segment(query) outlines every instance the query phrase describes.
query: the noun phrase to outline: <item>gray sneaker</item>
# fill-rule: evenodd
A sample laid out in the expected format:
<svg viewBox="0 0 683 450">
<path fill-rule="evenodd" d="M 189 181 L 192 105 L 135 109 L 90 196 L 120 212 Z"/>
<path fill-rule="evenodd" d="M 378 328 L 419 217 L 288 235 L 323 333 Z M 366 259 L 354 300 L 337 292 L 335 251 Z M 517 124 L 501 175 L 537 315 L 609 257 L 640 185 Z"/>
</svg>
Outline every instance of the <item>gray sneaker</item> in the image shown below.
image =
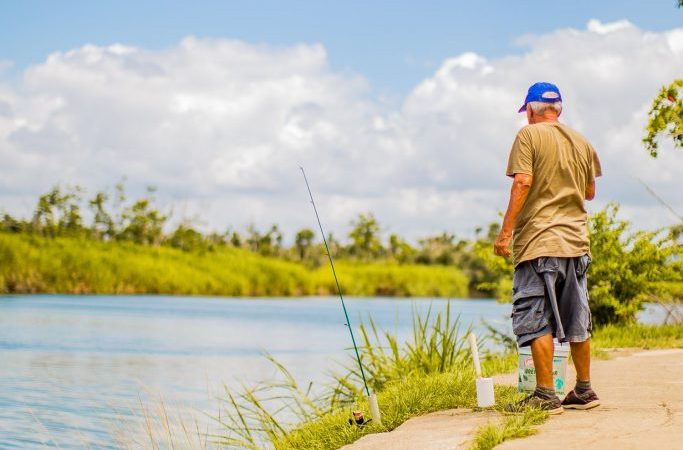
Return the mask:
<svg viewBox="0 0 683 450">
<path fill-rule="evenodd" d="M 569 392 L 562 402 L 562 406 L 565 408 L 570 409 L 587 410 L 599 406 L 600 402 L 595 392 L 591 389 L 581 394 L 578 394 L 573 390 Z"/>
<path fill-rule="evenodd" d="M 561 400 L 556 396 L 552 399 L 542 398 L 535 393 L 516 403 L 508 403 L 503 409 L 503 413 L 508 414 L 520 414 L 531 408 L 540 409 L 546 411 L 551 415 L 562 414 L 564 411 Z"/>
</svg>

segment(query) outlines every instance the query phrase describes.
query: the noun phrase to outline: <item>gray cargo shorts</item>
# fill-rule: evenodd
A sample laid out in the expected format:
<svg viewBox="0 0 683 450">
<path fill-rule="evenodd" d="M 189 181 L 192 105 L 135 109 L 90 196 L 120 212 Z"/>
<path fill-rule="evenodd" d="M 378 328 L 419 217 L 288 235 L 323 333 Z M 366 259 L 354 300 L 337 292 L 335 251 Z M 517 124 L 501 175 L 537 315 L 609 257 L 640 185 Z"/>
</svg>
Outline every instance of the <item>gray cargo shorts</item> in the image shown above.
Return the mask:
<svg viewBox="0 0 683 450">
<path fill-rule="evenodd" d="M 513 280 L 513 298 L 512 319 L 513 331 L 517 338 L 517 342 L 520 347 L 529 345 L 536 338 L 550 333 L 561 342 L 583 342 L 590 338 L 592 327 L 591 315 L 588 303 L 586 272 L 591 262 L 591 257 L 587 254 L 579 257 L 542 257 L 520 263 L 515 268 Z"/>
</svg>

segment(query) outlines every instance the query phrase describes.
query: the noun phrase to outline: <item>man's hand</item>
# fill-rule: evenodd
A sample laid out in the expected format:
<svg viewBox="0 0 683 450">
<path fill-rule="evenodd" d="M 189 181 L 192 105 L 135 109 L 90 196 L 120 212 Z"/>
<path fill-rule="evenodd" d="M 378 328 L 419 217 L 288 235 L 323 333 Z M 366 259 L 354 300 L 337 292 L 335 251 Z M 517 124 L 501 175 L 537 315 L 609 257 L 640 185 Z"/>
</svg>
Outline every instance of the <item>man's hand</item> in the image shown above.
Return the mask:
<svg viewBox="0 0 683 450">
<path fill-rule="evenodd" d="M 510 244 L 511 244 L 512 234 L 501 231 L 498 236 L 494 245 L 494 253 L 499 256 L 508 257 L 511 255 Z"/>
</svg>

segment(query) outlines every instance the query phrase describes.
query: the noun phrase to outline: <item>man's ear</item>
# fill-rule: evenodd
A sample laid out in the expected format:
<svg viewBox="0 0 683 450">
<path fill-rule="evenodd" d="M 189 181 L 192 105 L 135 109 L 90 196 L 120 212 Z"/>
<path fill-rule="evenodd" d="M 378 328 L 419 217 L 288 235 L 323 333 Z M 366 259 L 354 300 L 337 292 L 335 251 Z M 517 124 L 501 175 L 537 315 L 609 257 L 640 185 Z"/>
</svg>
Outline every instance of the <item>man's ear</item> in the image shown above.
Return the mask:
<svg viewBox="0 0 683 450">
<path fill-rule="evenodd" d="M 527 105 L 526 113 L 528 122 L 529 124 L 533 124 L 533 112 L 532 108 Z"/>
</svg>

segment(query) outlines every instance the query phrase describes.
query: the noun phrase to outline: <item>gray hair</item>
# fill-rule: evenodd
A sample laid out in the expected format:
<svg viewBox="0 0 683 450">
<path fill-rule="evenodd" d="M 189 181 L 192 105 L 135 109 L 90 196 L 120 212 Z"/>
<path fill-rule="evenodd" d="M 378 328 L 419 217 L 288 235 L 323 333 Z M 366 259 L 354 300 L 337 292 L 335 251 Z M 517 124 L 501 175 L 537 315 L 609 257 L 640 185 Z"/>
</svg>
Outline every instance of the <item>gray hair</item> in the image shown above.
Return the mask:
<svg viewBox="0 0 683 450">
<path fill-rule="evenodd" d="M 532 101 L 527 104 L 527 108 L 531 108 L 532 112 L 536 115 L 542 115 L 546 110 L 551 110 L 555 111 L 559 116 L 562 111 L 562 102 L 560 101 L 551 103 L 538 101 Z"/>
</svg>

